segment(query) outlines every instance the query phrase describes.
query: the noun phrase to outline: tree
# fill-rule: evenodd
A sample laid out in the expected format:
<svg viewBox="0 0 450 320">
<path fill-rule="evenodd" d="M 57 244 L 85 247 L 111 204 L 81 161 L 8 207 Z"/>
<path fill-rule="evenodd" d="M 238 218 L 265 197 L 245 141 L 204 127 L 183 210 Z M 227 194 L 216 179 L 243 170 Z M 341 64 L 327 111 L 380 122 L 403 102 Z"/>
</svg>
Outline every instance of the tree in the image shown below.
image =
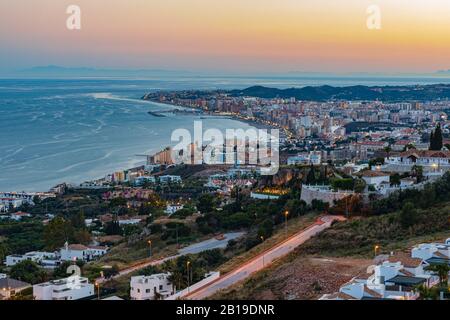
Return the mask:
<svg viewBox="0 0 450 320">
<path fill-rule="evenodd" d="M 422 182 L 424 178 L 423 171 L 423 167 L 418 165 L 414 165 L 411 170 L 412 176 L 416 178 L 417 182 L 418 183 Z"/>
<path fill-rule="evenodd" d="M 270 238 L 268 237 L 272 236 L 273 230 L 273 221 L 269 219 L 265 219 L 264 222 L 259 225 L 258 232 L 258 237 L 262 237 L 265 239 Z"/>
<path fill-rule="evenodd" d="M 213 211 L 215 207 L 214 196 L 210 194 L 204 194 L 200 196 L 197 203 L 197 209 L 203 214 Z"/>
<path fill-rule="evenodd" d="M 291 199 L 287 201 L 283 211 L 287 211 L 293 216 L 301 216 L 307 213 L 307 205 L 305 201 L 297 199 Z"/>
<path fill-rule="evenodd" d="M 315 170 L 313 165 L 311 163 L 310 169 L 307 176 L 306 182 L 308 185 L 312 185 L 316 184 Z"/>
<path fill-rule="evenodd" d="M 50 221 L 48 225 L 44 229 L 44 240 L 46 247 L 50 250 L 55 250 L 63 246 L 66 241 L 70 241 L 74 239 L 74 230 L 70 222 L 66 220 L 63 217 L 59 216 Z"/>
<path fill-rule="evenodd" d="M 313 210 L 320 211 L 327 211 L 329 207 L 329 204 L 321 200 L 315 199 L 313 199 L 311 203 L 311 206 Z"/>
<path fill-rule="evenodd" d="M 113 277 L 119 274 L 120 270 L 117 264 L 115 264 L 110 268 L 106 268 L 108 269 L 103 270 L 103 274 L 106 279 L 112 278 Z"/>
<path fill-rule="evenodd" d="M 81 210 L 76 214 L 72 215 L 70 221 L 74 229 L 82 229 L 86 228 L 84 212 Z"/>
<path fill-rule="evenodd" d="M 440 280 L 440 282 L 441 286 L 445 286 L 445 285 L 448 281 L 448 275 L 450 271 L 450 266 L 447 264 L 433 264 L 427 267 L 426 266 L 426 270 L 431 271 L 437 274 Z"/>
<path fill-rule="evenodd" d="M 437 300 L 439 296 L 439 294 L 436 288 L 430 288 L 422 284 L 422 285 L 416 287 L 415 290 L 415 291 L 419 293 L 421 301 L 422 300 Z"/>
<path fill-rule="evenodd" d="M 432 150 L 438 151 L 442 149 L 443 145 L 443 141 L 442 130 L 440 125 L 439 123 L 433 133 L 433 130 L 430 135 L 430 145 L 429 149 Z"/>
<path fill-rule="evenodd" d="M 110 222 L 107 223 L 104 229 L 105 233 L 108 235 L 121 235 L 123 234 L 123 230 L 119 223 L 117 219 L 115 219 Z"/>
<path fill-rule="evenodd" d="M 29 260 L 25 260 L 18 263 L 11 268 L 10 275 L 11 278 L 33 284 L 45 282 L 47 278 L 45 271 L 40 268 L 35 262 Z"/>
<path fill-rule="evenodd" d="M 169 281 L 172 285 L 173 291 L 176 291 L 176 288 L 182 288 L 182 286 L 184 282 L 184 278 L 182 273 L 178 270 L 174 271 L 172 271 L 168 279 Z"/>
<path fill-rule="evenodd" d="M 0 265 L 3 262 L 8 252 L 8 250 L 5 244 L 1 243 L 0 244 Z"/>
<path fill-rule="evenodd" d="M 443 144 L 443 139 L 442 130 L 440 124 L 438 124 L 435 131 L 434 137 L 436 146 L 435 145 L 436 149 L 434 150 L 442 150 Z"/>
<path fill-rule="evenodd" d="M 353 190 L 354 188 L 354 180 L 351 178 L 346 178 L 344 179 L 333 179 L 331 183 L 333 189 L 336 190 Z"/>
<path fill-rule="evenodd" d="M 417 219 L 417 211 L 413 203 L 411 202 L 407 202 L 403 207 L 400 213 L 400 222 L 403 228 L 407 228 L 415 224 L 415 223 Z"/>
<path fill-rule="evenodd" d="M 430 141 L 429 150 L 434 150 L 435 146 L 435 144 L 434 131 L 431 131 L 430 136 Z"/>
<path fill-rule="evenodd" d="M 356 179 L 354 185 L 354 191 L 357 193 L 363 193 L 365 189 L 366 185 L 366 182 L 362 179 Z"/>
<path fill-rule="evenodd" d="M 401 184 L 401 178 L 399 174 L 398 173 L 394 173 L 396 174 L 390 176 L 390 184 L 394 186 L 397 186 Z"/>
<path fill-rule="evenodd" d="M 78 243 L 82 244 L 87 245 L 92 241 L 90 232 L 86 229 L 82 229 L 74 232 L 74 240 Z"/>
</svg>

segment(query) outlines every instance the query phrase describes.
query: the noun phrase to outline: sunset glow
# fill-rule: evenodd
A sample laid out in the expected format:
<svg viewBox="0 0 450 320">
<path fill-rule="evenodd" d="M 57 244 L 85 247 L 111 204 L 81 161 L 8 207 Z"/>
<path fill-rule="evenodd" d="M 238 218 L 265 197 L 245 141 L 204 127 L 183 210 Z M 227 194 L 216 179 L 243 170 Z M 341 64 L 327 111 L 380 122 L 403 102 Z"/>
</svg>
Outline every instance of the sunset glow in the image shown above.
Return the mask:
<svg viewBox="0 0 450 320">
<path fill-rule="evenodd" d="M 431 72 L 450 68 L 450 2 L 446 0 L 344 0 L 340 1 L 328 0 L 303 1 L 299 0 L 230 0 L 226 1 L 212 0 L 79 0 L 75 1 L 57 0 L 5 0 L 0 3 L 0 38 L 2 45 L 0 51 L 0 68 L 13 67 L 18 68 L 51 64 L 78 66 L 134 68 L 163 68 L 193 70 L 275 71 L 368 72 Z M 79 5 L 82 11 L 82 30 L 70 31 L 65 27 L 66 9 L 69 4 Z M 373 4 L 380 6 L 382 17 L 382 30 L 370 30 L 366 27 L 367 7 Z"/>
</svg>

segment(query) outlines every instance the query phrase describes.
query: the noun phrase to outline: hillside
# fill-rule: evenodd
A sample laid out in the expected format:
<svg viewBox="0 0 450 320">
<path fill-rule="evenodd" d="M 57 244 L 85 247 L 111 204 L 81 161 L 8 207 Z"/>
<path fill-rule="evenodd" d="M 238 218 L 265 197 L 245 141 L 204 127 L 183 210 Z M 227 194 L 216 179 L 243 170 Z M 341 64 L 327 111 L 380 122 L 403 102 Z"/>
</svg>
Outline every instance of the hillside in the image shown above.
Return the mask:
<svg viewBox="0 0 450 320">
<path fill-rule="evenodd" d="M 436 84 L 432 85 L 400 86 L 356 86 L 340 87 L 324 86 L 296 88 L 280 89 L 261 86 L 255 86 L 240 90 L 234 90 L 229 93 L 234 96 L 248 96 L 264 98 L 289 98 L 293 97 L 299 100 L 319 101 L 332 100 L 369 100 L 392 101 L 423 101 L 445 99 L 450 99 L 450 85 L 442 84 Z"/>
<path fill-rule="evenodd" d="M 213 297 L 215 299 L 314 299 L 327 292 L 336 291 L 341 285 L 360 273 L 365 273 L 366 267 L 372 263 L 375 245 L 380 246 L 380 253 L 388 253 L 392 251 L 407 250 L 416 243 L 443 240 L 450 237 L 450 202 L 446 202 L 424 210 L 418 210 L 418 217 L 414 225 L 405 228 L 400 221 L 402 215 L 398 212 L 367 218 L 358 218 L 345 222 L 337 223 L 316 237 L 312 238 L 290 255 L 282 259 L 266 270 L 258 273 L 242 284 L 233 287 Z"/>
</svg>

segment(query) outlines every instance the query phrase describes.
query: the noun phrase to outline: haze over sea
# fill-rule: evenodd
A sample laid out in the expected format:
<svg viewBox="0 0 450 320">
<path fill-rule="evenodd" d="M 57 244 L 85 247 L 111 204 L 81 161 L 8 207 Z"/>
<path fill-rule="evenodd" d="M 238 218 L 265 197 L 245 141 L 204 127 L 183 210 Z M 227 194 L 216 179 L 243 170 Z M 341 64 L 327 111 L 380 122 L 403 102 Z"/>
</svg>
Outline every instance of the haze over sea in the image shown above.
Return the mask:
<svg viewBox="0 0 450 320">
<path fill-rule="evenodd" d="M 136 155 L 154 153 L 171 144 L 170 138 L 173 130 L 179 128 L 193 129 L 194 120 L 200 120 L 200 116 L 167 114 L 167 118 L 150 116 L 147 111 L 169 110 L 173 107 L 140 100 L 144 93 L 157 90 L 201 89 L 229 89 L 249 87 L 255 84 L 283 88 L 325 84 L 339 86 L 360 84 L 365 85 L 394 84 L 398 85 L 415 84 L 450 83 L 448 78 L 324 78 L 317 77 L 311 78 L 290 77 L 286 78 L 233 78 L 229 77 L 217 78 L 185 78 L 157 80 L 89 79 L 57 80 L 0 80 L 0 191 L 45 191 L 60 182 L 79 183 L 89 179 L 98 178 L 115 171 L 143 164 L 146 159 Z M 235 120 L 213 117 L 202 119 L 204 128 L 245 128 L 250 125 Z"/>
</svg>

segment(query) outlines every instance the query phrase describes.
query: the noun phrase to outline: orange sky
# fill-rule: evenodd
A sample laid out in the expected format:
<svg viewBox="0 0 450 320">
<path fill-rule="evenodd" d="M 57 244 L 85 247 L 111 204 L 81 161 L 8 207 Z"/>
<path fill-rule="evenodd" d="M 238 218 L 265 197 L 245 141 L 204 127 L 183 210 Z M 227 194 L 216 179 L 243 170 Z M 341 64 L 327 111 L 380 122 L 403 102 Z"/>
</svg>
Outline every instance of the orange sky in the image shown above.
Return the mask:
<svg viewBox="0 0 450 320">
<path fill-rule="evenodd" d="M 431 72 L 442 69 L 450 69 L 450 0 L 259 0 L 125 0 L 1 0 L 0 5 L 0 68 L 8 66 L 22 67 L 51 64 L 77 66 L 136 68 L 163 68 L 193 70 L 271 71 L 374 72 Z M 66 29 L 66 9 L 69 4 L 78 4 L 82 11 L 82 31 L 70 31 Z M 374 3 L 380 7 L 382 15 L 382 30 L 368 30 L 366 26 L 366 8 Z"/>
</svg>

